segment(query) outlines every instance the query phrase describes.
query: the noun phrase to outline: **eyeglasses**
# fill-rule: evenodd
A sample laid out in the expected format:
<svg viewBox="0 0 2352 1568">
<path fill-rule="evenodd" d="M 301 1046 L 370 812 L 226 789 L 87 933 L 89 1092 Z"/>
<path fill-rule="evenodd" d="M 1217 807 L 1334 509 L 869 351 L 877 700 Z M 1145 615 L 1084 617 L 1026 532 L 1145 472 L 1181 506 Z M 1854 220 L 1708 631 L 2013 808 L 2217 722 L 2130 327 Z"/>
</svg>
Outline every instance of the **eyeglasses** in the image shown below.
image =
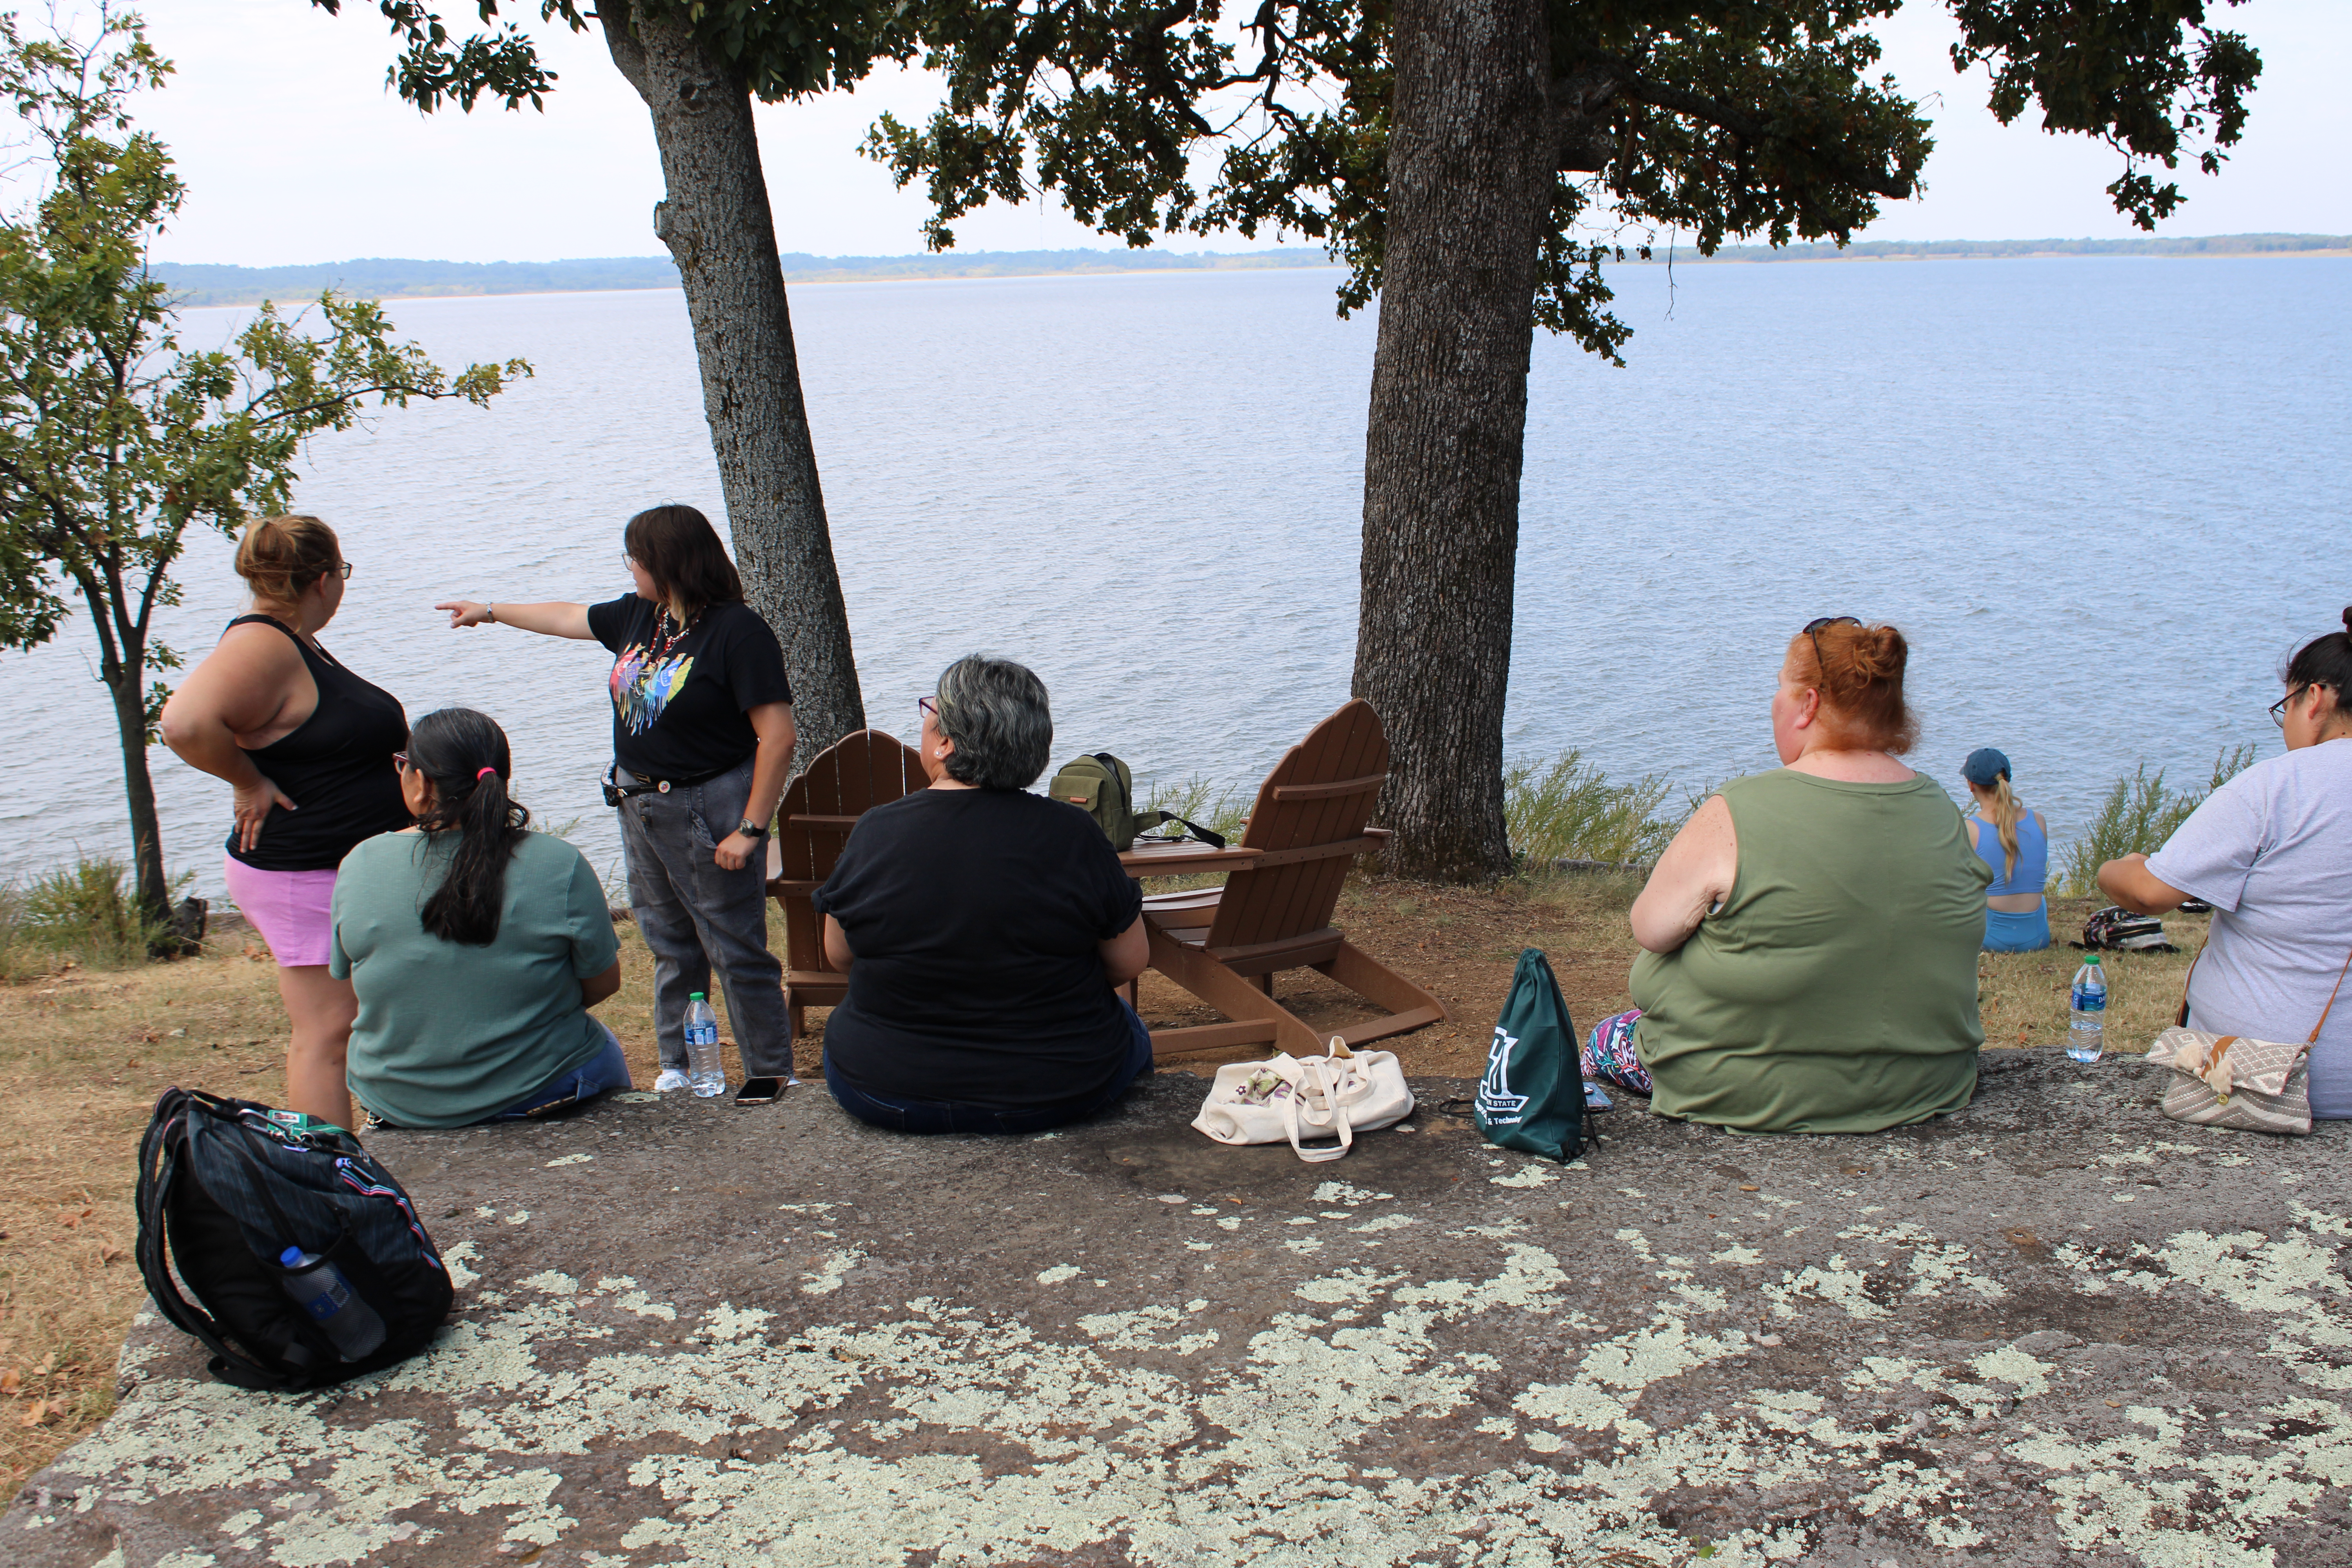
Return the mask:
<svg viewBox="0 0 2352 1568">
<path fill-rule="evenodd" d="M 928 696 L 918 699 L 919 711 L 929 714 L 935 721 L 939 715 L 936 696 Z"/>
<path fill-rule="evenodd" d="M 2328 682 L 2311 682 L 2291 690 L 2278 701 L 2269 707 L 2268 711 L 2274 725 L 2283 730 L 2284 725 L 2287 707 L 2305 692 L 2316 687 L 2330 686 Z"/>
<path fill-rule="evenodd" d="M 1850 616 L 1818 616 L 1806 624 L 1801 631 L 1811 639 L 1816 655 L 1817 669 L 1825 675 L 1825 667 L 1818 635 L 1820 630 L 1837 624 L 1845 623 L 1863 625 L 1859 618 Z"/>
<path fill-rule="evenodd" d="M 336 575 L 341 579 L 347 581 L 352 577 L 353 567 L 352 563 L 347 561 L 338 562 L 337 566 L 333 569 Z"/>
<path fill-rule="evenodd" d="M 397 771 L 406 771 L 410 765 L 408 753 L 403 752 L 395 752 L 392 758 Z"/>
</svg>

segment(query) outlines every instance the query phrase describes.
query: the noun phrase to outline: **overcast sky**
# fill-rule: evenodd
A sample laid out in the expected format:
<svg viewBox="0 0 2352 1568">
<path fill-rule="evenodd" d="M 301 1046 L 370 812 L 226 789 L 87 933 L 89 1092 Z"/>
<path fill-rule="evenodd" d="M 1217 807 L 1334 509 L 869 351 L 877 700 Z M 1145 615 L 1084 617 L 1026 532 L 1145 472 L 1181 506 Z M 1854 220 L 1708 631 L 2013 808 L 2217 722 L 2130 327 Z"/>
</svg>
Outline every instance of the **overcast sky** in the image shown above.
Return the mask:
<svg viewBox="0 0 2352 1568">
<path fill-rule="evenodd" d="M 609 62 L 600 37 L 539 28 L 543 56 L 562 78 L 545 111 L 417 114 L 383 88 L 393 44 L 371 0 L 351 0 L 335 18 L 299 0 L 145 0 L 151 39 L 179 68 L 170 87 L 142 102 L 140 118 L 170 145 L 193 192 L 179 221 L 156 249 L 160 260 L 266 265 L 383 256 L 483 261 L 657 254 L 649 216 L 662 187 L 646 110 Z M 1981 77 L 1956 79 L 1944 52 L 1952 30 L 1943 7 L 1917 0 L 1885 30 L 1888 68 L 1907 89 L 1928 95 L 1937 139 L 1920 200 L 1891 205 L 1865 238 L 2116 237 L 2133 232 L 2103 195 L 2121 160 L 2100 145 L 1992 122 Z M 2352 55 L 2352 4 L 2345 0 L 2252 0 L 2225 17 L 2251 37 L 2266 60 L 2246 138 L 2218 179 L 2182 174 L 2189 199 L 2163 231 L 2189 235 L 2270 231 L 2352 233 L 2352 181 L 2342 176 L 2342 149 L 2352 142 L 2352 96 L 2342 89 L 2341 64 Z M 782 249 L 826 255 L 893 255 L 920 251 L 923 204 L 854 148 L 881 110 L 919 119 L 940 95 L 932 79 L 894 70 L 845 93 L 758 111 Z M 1034 205 L 977 213 L 958 226 L 961 250 L 1112 246 L 1061 213 Z M 1179 241 L 1179 248 L 1244 249 L 1236 237 Z M 443 0 L 454 21 L 472 13 L 465 0 Z"/>
</svg>

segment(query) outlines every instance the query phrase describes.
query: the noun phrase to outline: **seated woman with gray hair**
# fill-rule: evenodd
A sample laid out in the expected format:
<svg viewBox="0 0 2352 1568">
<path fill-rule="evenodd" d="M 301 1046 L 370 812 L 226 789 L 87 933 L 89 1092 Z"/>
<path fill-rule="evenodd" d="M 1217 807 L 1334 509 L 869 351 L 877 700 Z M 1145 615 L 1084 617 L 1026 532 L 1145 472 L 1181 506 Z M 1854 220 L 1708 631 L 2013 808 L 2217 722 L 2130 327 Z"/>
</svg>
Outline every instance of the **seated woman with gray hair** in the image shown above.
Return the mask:
<svg viewBox="0 0 2352 1568">
<path fill-rule="evenodd" d="M 1053 732 L 1045 687 L 1020 664 L 972 655 L 954 662 L 940 678 L 937 695 L 922 699 L 921 755 L 930 786 L 863 814 L 828 879 L 814 897 L 829 963 L 848 974 L 846 996 L 826 1022 L 824 1061 L 828 1089 L 846 1111 L 876 1126 L 908 1132 L 1033 1132 L 1097 1113 L 1116 1101 L 1151 1062 L 1150 1033 L 1117 991 L 1147 966 L 1148 947 L 1139 890 L 1094 819 L 1066 804 L 1026 792 L 1046 765 Z"/>
</svg>

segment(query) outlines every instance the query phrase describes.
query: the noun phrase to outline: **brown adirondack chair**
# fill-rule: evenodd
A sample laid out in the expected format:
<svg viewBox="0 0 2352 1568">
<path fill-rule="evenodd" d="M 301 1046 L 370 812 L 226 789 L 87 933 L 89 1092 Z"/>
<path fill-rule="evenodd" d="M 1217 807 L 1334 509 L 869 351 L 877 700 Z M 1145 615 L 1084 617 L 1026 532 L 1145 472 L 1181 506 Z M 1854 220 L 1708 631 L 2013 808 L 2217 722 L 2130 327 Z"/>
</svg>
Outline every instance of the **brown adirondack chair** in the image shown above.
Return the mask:
<svg viewBox="0 0 2352 1568">
<path fill-rule="evenodd" d="M 846 994 L 846 975 L 832 968 L 824 956 L 821 920 L 812 907 L 812 895 L 831 874 L 851 829 L 864 812 L 928 785 L 919 752 L 884 732 L 870 729 L 851 733 L 818 755 L 784 792 L 769 852 L 767 890 L 784 911 L 786 933 L 785 989 L 794 1037 L 806 1037 L 805 1007 L 837 1005 Z"/>
<path fill-rule="evenodd" d="M 1144 900 L 1152 966 L 1232 1021 L 1153 1031 L 1154 1056 L 1265 1042 L 1296 1054 L 1321 1054 L 1333 1032 L 1355 1045 L 1407 1032 L 1447 1016 L 1435 996 L 1354 947 L 1330 922 L 1339 894 L 1357 855 L 1381 846 L 1389 833 L 1366 826 L 1387 772 L 1390 751 L 1379 716 L 1368 703 L 1355 699 L 1327 718 L 1289 751 L 1264 782 L 1240 845 L 1265 852 L 1218 889 L 1156 896 Z M 1313 967 L 1384 1011 L 1381 1017 L 1333 1031 L 1313 1029 L 1279 1005 L 1271 994 L 1274 974 L 1302 967 Z"/>
</svg>

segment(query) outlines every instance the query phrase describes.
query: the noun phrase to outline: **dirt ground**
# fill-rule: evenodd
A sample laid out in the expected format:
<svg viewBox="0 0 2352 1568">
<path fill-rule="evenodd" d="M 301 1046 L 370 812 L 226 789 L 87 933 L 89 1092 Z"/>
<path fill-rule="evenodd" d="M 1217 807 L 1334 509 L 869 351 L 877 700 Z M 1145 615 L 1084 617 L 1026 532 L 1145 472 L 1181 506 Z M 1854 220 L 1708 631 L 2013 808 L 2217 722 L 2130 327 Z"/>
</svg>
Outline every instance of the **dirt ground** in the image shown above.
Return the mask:
<svg viewBox="0 0 2352 1568">
<path fill-rule="evenodd" d="M 136 1145 L 156 1095 L 175 1084 L 272 1103 L 282 1101 L 285 1026 L 269 955 L 237 926 L 215 934 L 202 958 L 113 973 L 72 966 L 0 990 L 0 1496 L 99 1423 L 112 1409 L 116 1352 L 143 1292 L 131 1254 Z M 1548 952 L 1579 1028 L 1629 1005 L 1624 987 L 1634 950 L 1623 919 L 1639 883 L 1628 876 L 1580 874 L 1473 890 L 1359 879 L 1344 895 L 1338 921 L 1358 945 L 1431 988 L 1449 1008 L 1448 1021 L 1388 1043 L 1412 1075 L 1476 1077 L 1519 951 L 1531 945 Z M 1980 969 L 1989 1044 L 2054 1048 L 2066 1031 L 2065 985 L 2080 956 L 2063 945 L 2041 954 L 1986 956 Z M 2166 928 L 2188 952 L 2111 956 L 2111 1047 L 2137 1052 L 2168 1022 L 2205 922 L 2174 917 Z M 624 925 L 624 990 L 598 1011 L 620 1037 L 642 1086 L 654 1069 L 649 963 L 633 928 Z M 1276 978 L 1277 996 L 1310 1024 L 1344 1024 L 1365 1011 L 1330 982 L 1306 972 Z M 1207 1012 L 1155 973 L 1144 981 L 1141 1010 L 1153 1024 L 1212 1021 Z M 2062 937 L 2079 929 L 2092 901 L 2054 900 L 2052 919 Z M 1254 1051 L 1176 1058 L 1168 1067 L 1202 1071 Z M 800 1071 L 814 1081 L 817 1052 L 803 1048 Z"/>
</svg>

